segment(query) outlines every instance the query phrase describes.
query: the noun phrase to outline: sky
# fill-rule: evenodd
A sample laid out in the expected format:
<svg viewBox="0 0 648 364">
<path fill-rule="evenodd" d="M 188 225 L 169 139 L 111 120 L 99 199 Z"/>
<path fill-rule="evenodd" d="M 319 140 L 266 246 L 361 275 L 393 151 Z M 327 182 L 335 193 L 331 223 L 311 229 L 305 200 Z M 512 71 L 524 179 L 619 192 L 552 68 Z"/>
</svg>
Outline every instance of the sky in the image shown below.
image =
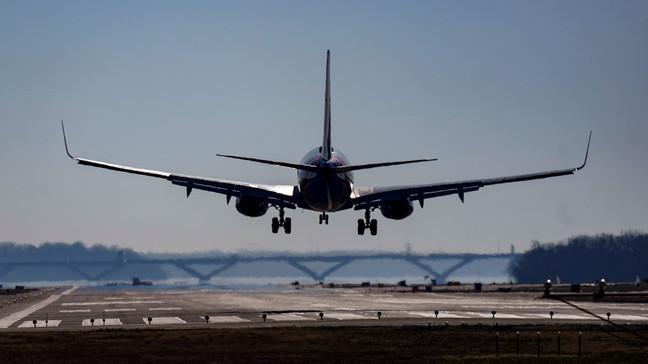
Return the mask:
<svg viewBox="0 0 648 364">
<path fill-rule="evenodd" d="M 528 249 L 532 241 L 556 241 L 575 235 L 648 229 L 648 40 L 648 1 L 182 1 L 0 1 L 0 241 L 31 243 L 59 241 L 113 244 L 147 252 L 286 250 L 304 252 L 338 250 L 404 250 L 407 245 L 417 252 L 490 252 Z M 294 170 L 220 158 L 215 153 L 235 154 L 296 162 L 322 139 L 325 50 L 332 52 L 332 143 L 356 164 L 433 156 L 438 162 L 355 172 L 356 186 L 384 186 L 489 177 L 572 167 L 582 163 L 589 130 L 594 130 L 588 166 L 574 176 L 488 187 L 467 195 L 463 205 L 455 195 L 426 201 L 424 210 L 417 206 L 410 218 L 396 222 L 374 213 L 379 222 L 379 236 L 357 236 L 356 221 L 363 213 L 352 210 L 331 214 L 329 226 L 319 225 L 317 213 L 299 210 L 286 211 L 293 220 L 293 234 L 270 234 L 271 211 L 257 219 L 241 215 L 220 195 L 196 190 L 186 199 L 184 190 L 166 181 L 76 165 L 65 155 L 59 122 L 65 119 L 71 152 L 86 158 L 179 173 L 267 184 L 296 184 Z"/>
</svg>

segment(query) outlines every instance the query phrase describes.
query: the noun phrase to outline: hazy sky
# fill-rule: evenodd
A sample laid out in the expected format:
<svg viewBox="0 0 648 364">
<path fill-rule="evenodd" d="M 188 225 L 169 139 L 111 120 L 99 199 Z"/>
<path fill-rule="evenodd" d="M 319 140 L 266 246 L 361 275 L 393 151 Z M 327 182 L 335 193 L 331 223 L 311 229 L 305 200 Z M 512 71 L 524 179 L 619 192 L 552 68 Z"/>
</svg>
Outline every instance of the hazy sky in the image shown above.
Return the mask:
<svg viewBox="0 0 648 364">
<path fill-rule="evenodd" d="M 152 1 L 0 1 L 0 240 L 31 243 L 82 240 L 89 243 L 116 244 L 144 251 L 237 250 L 245 249 L 292 250 L 371 249 L 402 250 L 408 242 L 415 251 L 492 251 L 512 245 L 525 250 L 533 239 L 548 241 L 584 234 L 648 228 L 648 2 L 644 1 L 344 1 L 174 2 Z M 270 234 L 271 211 L 260 219 L 240 216 L 224 196 L 196 190 L 188 200 L 183 189 L 162 180 L 79 166 L 66 158 L 58 120 L 65 119 L 72 152 L 87 158 L 181 173 L 270 184 L 295 184 L 297 174 L 292 170 L 218 158 L 216 152 L 294 161 L 321 142 L 325 49 L 332 49 L 332 143 L 356 163 L 438 156 L 439 162 L 356 172 L 356 186 L 421 183 L 512 174 L 575 166 L 582 162 L 588 130 L 594 130 L 589 166 L 576 176 L 489 187 L 467 195 L 465 205 L 455 196 L 429 200 L 406 221 L 387 220 L 378 211 L 379 237 L 356 236 L 356 221 L 362 213 L 351 211 L 332 214 L 328 227 L 318 225 L 316 212 L 293 210 L 293 235 Z"/>
</svg>

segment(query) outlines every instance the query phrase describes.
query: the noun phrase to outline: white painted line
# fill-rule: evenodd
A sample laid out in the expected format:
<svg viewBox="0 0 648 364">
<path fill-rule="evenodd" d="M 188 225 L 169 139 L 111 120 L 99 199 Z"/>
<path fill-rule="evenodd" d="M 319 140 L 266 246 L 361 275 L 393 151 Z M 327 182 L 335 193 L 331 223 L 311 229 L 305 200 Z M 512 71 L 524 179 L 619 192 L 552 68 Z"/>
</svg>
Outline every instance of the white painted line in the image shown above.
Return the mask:
<svg viewBox="0 0 648 364">
<path fill-rule="evenodd" d="M 527 319 L 531 317 L 527 315 L 518 315 L 501 313 L 497 313 L 495 317 L 496 319 L 500 318 L 501 319 Z"/>
<path fill-rule="evenodd" d="M 377 316 L 367 316 L 351 313 L 325 313 L 323 318 L 333 318 L 339 320 L 351 320 L 370 319 L 377 319 Z"/>
<path fill-rule="evenodd" d="M 121 319 L 117 318 L 106 318 L 105 320 L 105 324 L 102 318 L 95 318 L 94 321 L 94 325 L 92 324 L 91 319 L 84 319 L 82 322 L 82 326 L 93 326 L 97 327 L 110 326 L 122 325 Z"/>
<path fill-rule="evenodd" d="M 135 300 L 133 301 L 111 301 L 105 302 L 107 301 L 89 302 L 68 302 L 60 304 L 63 306 L 82 306 L 101 305 L 105 305 L 128 304 L 161 304 L 165 302 L 161 301 L 153 300 L 147 301 Z"/>
<path fill-rule="evenodd" d="M 151 325 L 174 324 L 183 324 L 187 322 L 178 317 L 152 317 Z M 145 322 L 144 323 L 148 325 L 149 324 L 147 316 L 141 319 Z"/>
<path fill-rule="evenodd" d="M 153 308 L 150 308 L 147 310 L 152 311 L 173 311 L 182 310 L 182 308 L 178 307 L 157 307 Z"/>
<path fill-rule="evenodd" d="M 466 319 L 468 318 L 472 318 L 472 316 L 468 315 L 463 315 L 455 313 L 449 313 L 444 311 L 440 311 L 438 315 L 439 320 L 440 319 L 444 319 L 451 318 L 451 319 L 458 318 L 462 318 Z M 405 312 L 411 315 L 429 318 L 436 318 L 436 316 L 434 312 L 426 311 L 407 311 Z"/>
<path fill-rule="evenodd" d="M 267 319 L 275 321 L 310 321 L 315 320 L 314 318 L 301 316 L 296 314 L 291 314 L 285 313 L 287 314 L 275 314 L 269 315 L 268 314 Z"/>
<path fill-rule="evenodd" d="M 123 312 L 136 311 L 136 309 L 134 308 L 119 308 L 115 309 L 107 309 L 103 310 L 106 312 Z"/>
<path fill-rule="evenodd" d="M 7 328 L 16 322 L 33 313 L 57 301 L 61 296 L 68 295 L 78 288 L 78 286 L 75 286 L 57 295 L 52 295 L 47 298 L 46 299 L 20 311 L 14 313 L 1 319 L 0 320 L 0 328 Z"/>
<path fill-rule="evenodd" d="M 496 319 L 522 319 L 529 318 L 529 316 L 523 316 L 511 314 L 501 313 L 496 313 L 495 318 Z M 465 312 L 468 314 L 479 317 L 484 318 L 491 318 L 492 320 L 493 316 L 492 313 L 472 312 Z"/>
<path fill-rule="evenodd" d="M 251 320 L 241 318 L 237 316 L 210 316 L 209 321 L 209 323 L 231 323 L 244 322 L 248 322 Z M 199 317 L 204 320 L 205 319 L 204 315 Z"/>
<path fill-rule="evenodd" d="M 596 320 L 597 318 L 587 315 L 579 315 L 567 314 L 555 313 L 553 317 L 554 320 Z M 549 318 L 549 314 L 531 314 L 531 316 L 533 316 L 541 318 Z"/>
<path fill-rule="evenodd" d="M 61 322 L 61 320 L 48 320 L 47 325 L 45 321 L 46 320 L 37 320 L 36 326 L 37 328 L 52 327 L 58 327 Z M 33 322 L 31 321 L 25 321 L 18 326 L 20 328 L 34 328 Z"/>
<path fill-rule="evenodd" d="M 587 315 L 578 315 L 560 314 L 555 314 L 553 319 L 564 319 L 583 320 L 597 320 L 597 318 Z"/>
<path fill-rule="evenodd" d="M 611 322 L 612 321 L 617 321 L 621 320 L 626 321 L 633 321 L 648 320 L 648 317 L 646 317 L 635 315 L 615 314 L 613 313 L 610 317 Z M 599 316 L 605 317 L 607 317 L 603 315 Z"/>
<path fill-rule="evenodd" d="M 91 310 L 89 309 L 79 309 L 77 310 L 61 310 L 58 312 L 63 313 L 78 313 L 87 312 L 91 312 Z"/>
<path fill-rule="evenodd" d="M 520 315 L 501 313 L 496 313 L 495 318 L 496 319 L 527 319 L 532 317 L 533 316 L 525 315 Z M 492 314 L 488 314 L 488 315 L 483 316 L 479 315 L 482 317 L 487 317 L 492 318 Z"/>
</svg>

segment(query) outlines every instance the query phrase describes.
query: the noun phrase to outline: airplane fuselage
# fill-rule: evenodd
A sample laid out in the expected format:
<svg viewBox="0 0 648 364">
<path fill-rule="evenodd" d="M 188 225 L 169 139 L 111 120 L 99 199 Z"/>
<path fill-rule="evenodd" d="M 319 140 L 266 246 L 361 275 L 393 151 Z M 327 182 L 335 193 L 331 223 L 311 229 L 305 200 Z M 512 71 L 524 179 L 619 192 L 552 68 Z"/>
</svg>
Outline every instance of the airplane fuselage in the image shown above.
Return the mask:
<svg viewBox="0 0 648 364">
<path fill-rule="evenodd" d="M 314 172 L 303 170 L 298 170 L 298 183 L 303 201 L 306 207 L 316 211 L 327 212 L 332 212 L 347 208 L 351 206 L 351 195 L 353 188 L 353 172 L 335 173 L 332 169 L 328 172 L 327 167 L 338 167 L 348 165 L 349 161 L 341 151 L 332 150 L 331 157 L 328 161 L 322 155 L 321 148 L 315 148 L 309 152 L 302 158 L 301 163 L 320 167 L 323 167 L 321 172 Z"/>
</svg>

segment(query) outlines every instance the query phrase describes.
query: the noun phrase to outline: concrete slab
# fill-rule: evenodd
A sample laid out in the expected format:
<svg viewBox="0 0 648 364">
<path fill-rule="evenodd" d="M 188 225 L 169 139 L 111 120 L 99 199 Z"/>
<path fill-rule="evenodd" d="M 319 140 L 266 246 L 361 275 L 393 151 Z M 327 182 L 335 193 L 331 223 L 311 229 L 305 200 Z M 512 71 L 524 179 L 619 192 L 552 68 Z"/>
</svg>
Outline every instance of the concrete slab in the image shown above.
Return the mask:
<svg viewBox="0 0 648 364">
<path fill-rule="evenodd" d="M 180 307 L 155 307 L 153 308 L 148 308 L 149 311 L 178 311 L 183 309 Z"/>
<path fill-rule="evenodd" d="M 179 317 L 152 317 L 151 325 L 157 325 L 178 324 L 184 324 L 187 322 Z M 149 325 L 148 317 L 146 317 L 142 318 L 142 320 L 145 324 Z"/>
<path fill-rule="evenodd" d="M 52 304 L 58 300 L 62 297 L 70 294 L 76 290 L 78 287 L 77 285 L 66 290 L 59 294 L 55 294 L 50 296 L 43 300 L 33 305 L 0 319 L 0 328 L 8 328 L 16 322 L 31 314 L 48 306 Z"/>
<path fill-rule="evenodd" d="M 129 312 L 136 311 L 136 309 L 134 308 L 117 308 L 113 309 L 106 309 L 103 311 L 108 312 Z"/>
<path fill-rule="evenodd" d="M 210 316 L 209 324 L 210 323 L 235 323 L 246 322 L 250 322 L 250 320 L 241 318 L 242 317 L 234 316 Z M 205 320 L 205 316 L 200 316 L 201 320 Z"/>
<path fill-rule="evenodd" d="M 472 318 L 474 317 L 467 314 L 456 313 L 452 313 L 443 311 L 439 311 L 438 319 L 465 319 Z M 428 311 L 404 311 L 410 315 L 429 318 L 437 318 L 434 312 Z"/>
<path fill-rule="evenodd" d="M 134 304 L 163 304 L 163 301 L 153 300 L 144 301 L 140 300 L 126 301 L 114 301 L 110 301 L 78 302 L 67 302 L 60 304 L 63 306 L 88 306 L 99 305 L 97 306 L 106 305 L 122 305 L 129 304 L 127 305 Z"/>
<path fill-rule="evenodd" d="M 37 328 L 53 327 L 57 327 L 61 324 L 61 320 L 48 320 L 47 324 L 44 320 L 37 320 L 36 325 L 35 327 L 34 326 L 33 321 L 25 321 L 18 326 L 19 328 Z"/>
<path fill-rule="evenodd" d="M 315 318 L 302 316 L 297 314 L 291 314 L 285 313 L 287 314 L 276 314 L 268 315 L 267 318 L 268 320 L 279 321 L 311 321 L 315 320 Z"/>
<path fill-rule="evenodd" d="M 324 318 L 331 318 L 339 320 L 360 320 L 377 319 L 377 316 L 369 316 L 352 313 L 325 313 Z"/>
<path fill-rule="evenodd" d="M 82 322 L 82 326 L 86 327 L 91 326 L 97 327 L 122 325 L 121 319 L 117 318 L 107 318 L 106 317 L 105 322 L 100 318 L 95 318 L 94 321 L 94 325 L 92 324 L 91 319 L 84 319 Z"/>
</svg>

